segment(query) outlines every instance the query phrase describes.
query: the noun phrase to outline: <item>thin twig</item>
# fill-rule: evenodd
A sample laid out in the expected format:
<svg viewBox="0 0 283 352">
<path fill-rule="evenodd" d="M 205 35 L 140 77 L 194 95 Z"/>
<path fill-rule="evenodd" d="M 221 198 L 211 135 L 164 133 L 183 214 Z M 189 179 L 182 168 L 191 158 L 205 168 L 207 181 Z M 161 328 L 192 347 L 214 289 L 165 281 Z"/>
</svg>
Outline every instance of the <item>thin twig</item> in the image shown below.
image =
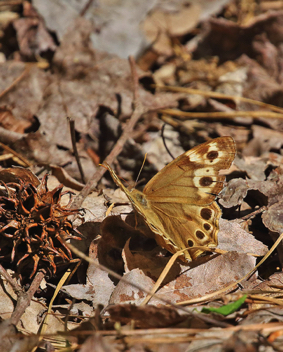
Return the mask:
<svg viewBox="0 0 283 352">
<path fill-rule="evenodd" d="M 181 132 L 190 136 L 194 133 L 196 128 L 202 124 L 202 123 L 194 121 L 190 126 L 185 125 L 183 122 L 168 115 L 164 114 L 163 113 L 160 117 L 162 121 L 171 126 L 175 129 L 180 131 Z"/>
<path fill-rule="evenodd" d="M 15 309 L 10 318 L 11 324 L 17 325 L 21 317 L 24 313 L 26 309 L 30 304 L 31 300 L 33 297 L 45 275 L 45 273 L 43 270 L 38 272 L 32 282 L 28 291 L 27 292 L 21 291 L 18 295 L 17 305 L 16 305 Z"/>
<path fill-rule="evenodd" d="M 85 178 L 83 170 L 79 156 L 76 143 L 75 130 L 75 121 L 71 118 L 67 117 L 67 119 L 69 122 L 71 138 L 73 150 L 78 167 L 81 176 L 81 180 L 85 185 Z"/>
</svg>

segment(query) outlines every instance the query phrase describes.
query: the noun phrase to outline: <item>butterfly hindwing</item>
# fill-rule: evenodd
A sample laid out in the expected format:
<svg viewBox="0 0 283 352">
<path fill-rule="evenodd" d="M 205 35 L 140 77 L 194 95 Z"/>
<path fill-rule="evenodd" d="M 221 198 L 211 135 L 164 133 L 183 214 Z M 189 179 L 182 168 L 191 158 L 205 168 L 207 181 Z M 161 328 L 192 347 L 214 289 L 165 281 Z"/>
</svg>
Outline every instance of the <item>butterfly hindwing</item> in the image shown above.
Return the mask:
<svg viewBox="0 0 283 352">
<path fill-rule="evenodd" d="M 174 253 L 179 250 L 187 248 L 192 248 L 196 246 L 206 246 L 214 249 L 217 245 L 218 220 L 221 214 L 219 207 L 215 201 L 211 205 L 203 207 L 179 203 L 176 203 L 173 208 L 171 203 L 158 203 L 149 205 L 158 218 L 158 221 L 154 221 L 151 225 L 151 218 L 147 217 L 147 222 L 152 231 L 159 234 L 156 239 L 161 246 L 166 248 L 164 241 L 168 245 L 173 246 L 174 250 L 169 251 Z M 192 250 L 184 252 L 186 259 L 191 257 L 194 259 L 204 251 L 197 249 L 192 249 Z"/>
</svg>

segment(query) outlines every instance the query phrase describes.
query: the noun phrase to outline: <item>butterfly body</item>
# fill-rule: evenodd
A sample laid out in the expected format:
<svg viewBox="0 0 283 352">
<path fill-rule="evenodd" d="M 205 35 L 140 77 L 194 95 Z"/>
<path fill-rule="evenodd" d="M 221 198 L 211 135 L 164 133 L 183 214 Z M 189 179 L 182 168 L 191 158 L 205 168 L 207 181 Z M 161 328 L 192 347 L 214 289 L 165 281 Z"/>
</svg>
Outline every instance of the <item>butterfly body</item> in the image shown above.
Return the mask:
<svg viewBox="0 0 283 352">
<path fill-rule="evenodd" d="M 136 211 L 142 215 L 149 228 L 156 234 L 155 238 L 158 244 L 172 253 L 184 249 L 183 261 L 194 259 L 204 252 L 195 246 L 205 246 L 213 248 L 217 246 L 218 221 L 221 215 L 221 211 L 214 199 L 222 189 L 225 176 L 219 174 L 219 170 L 229 168 L 234 158 L 236 152 L 235 143 L 231 137 L 220 137 L 195 147 L 176 158 L 155 175 L 147 184 L 142 192 L 135 189 L 129 191 L 121 182 L 110 166 L 106 164 L 114 181 L 126 194 Z"/>
</svg>

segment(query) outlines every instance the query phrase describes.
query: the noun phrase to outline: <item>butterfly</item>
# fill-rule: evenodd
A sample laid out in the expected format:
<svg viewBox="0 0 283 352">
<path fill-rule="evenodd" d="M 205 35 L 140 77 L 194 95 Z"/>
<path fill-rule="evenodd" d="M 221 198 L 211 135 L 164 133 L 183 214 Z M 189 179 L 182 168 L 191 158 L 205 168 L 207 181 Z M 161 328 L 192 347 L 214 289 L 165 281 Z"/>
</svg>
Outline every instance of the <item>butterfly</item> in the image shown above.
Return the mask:
<svg viewBox="0 0 283 352">
<path fill-rule="evenodd" d="M 167 165 L 152 178 L 145 186 L 143 192 L 135 189 L 129 190 L 122 183 L 114 171 L 108 164 L 104 164 L 109 171 L 115 183 L 124 191 L 134 208 L 144 219 L 146 223 L 155 235 L 156 242 L 162 247 L 172 253 L 183 250 L 183 255 L 179 257 L 184 261 L 192 261 L 205 251 L 195 247 L 205 246 L 211 248 L 216 248 L 218 243 L 217 236 L 219 229 L 219 219 L 221 215 L 221 211 L 215 199 L 222 189 L 225 179 L 224 175 L 219 174 L 220 170 L 230 168 L 236 153 L 236 147 L 233 138 L 229 136 L 223 136 L 197 146 L 179 156 Z"/>
</svg>

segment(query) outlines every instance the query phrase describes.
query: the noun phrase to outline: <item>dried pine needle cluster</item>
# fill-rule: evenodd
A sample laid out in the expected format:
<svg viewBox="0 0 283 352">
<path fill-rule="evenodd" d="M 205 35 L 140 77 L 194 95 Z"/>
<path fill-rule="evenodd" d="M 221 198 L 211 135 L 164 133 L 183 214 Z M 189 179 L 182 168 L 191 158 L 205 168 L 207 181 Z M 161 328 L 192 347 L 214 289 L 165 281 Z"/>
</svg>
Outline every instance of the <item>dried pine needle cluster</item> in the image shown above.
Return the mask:
<svg viewBox="0 0 283 352">
<path fill-rule="evenodd" d="M 0 196 L 0 262 L 7 261 L 16 263 L 18 274 L 22 277 L 23 268 L 31 270 L 29 277 L 32 278 L 39 268 L 46 268 L 51 275 L 56 273 L 56 266 L 60 261 L 69 262 L 72 258 L 72 253 L 66 245 L 64 240 L 81 238 L 74 235 L 74 230 L 71 223 L 67 218 L 68 215 L 77 213 L 77 210 L 70 210 L 60 205 L 60 201 L 63 194 L 62 191 L 63 186 L 61 184 L 52 191 L 48 191 L 47 184 L 47 179 L 45 176 L 37 188 L 31 182 L 20 181 L 17 183 L 5 183 L 0 181 L 2 186 Z"/>
</svg>

